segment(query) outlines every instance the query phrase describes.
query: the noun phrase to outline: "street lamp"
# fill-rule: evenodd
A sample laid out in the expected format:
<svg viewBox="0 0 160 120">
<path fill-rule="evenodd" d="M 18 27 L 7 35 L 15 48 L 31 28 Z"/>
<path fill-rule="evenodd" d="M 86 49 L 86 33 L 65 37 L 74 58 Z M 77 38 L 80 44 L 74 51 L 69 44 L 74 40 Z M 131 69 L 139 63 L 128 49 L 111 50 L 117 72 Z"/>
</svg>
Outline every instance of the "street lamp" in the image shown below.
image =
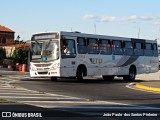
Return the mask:
<svg viewBox="0 0 160 120">
<path fill-rule="evenodd" d="M 19 42 L 20 37 L 18 34 L 16 41 L 17 39 Z"/>
</svg>

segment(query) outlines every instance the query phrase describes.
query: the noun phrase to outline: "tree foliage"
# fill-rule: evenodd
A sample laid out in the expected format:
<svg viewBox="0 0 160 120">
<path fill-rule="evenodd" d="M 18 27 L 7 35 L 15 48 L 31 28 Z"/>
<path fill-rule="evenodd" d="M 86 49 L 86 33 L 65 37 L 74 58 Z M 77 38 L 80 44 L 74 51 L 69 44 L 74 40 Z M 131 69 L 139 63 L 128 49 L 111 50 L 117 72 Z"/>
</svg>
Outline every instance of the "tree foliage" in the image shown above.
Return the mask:
<svg viewBox="0 0 160 120">
<path fill-rule="evenodd" d="M 0 49 L 0 60 L 4 59 L 5 57 L 6 59 L 6 53 L 5 48 L 4 50 L 1 46 Z"/>
<path fill-rule="evenodd" d="M 15 63 L 26 64 L 27 62 L 28 55 L 26 50 L 23 48 L 19 49 L 15 49 L 13 53 L 12 58 L 13 58 Z"/>
</svg>

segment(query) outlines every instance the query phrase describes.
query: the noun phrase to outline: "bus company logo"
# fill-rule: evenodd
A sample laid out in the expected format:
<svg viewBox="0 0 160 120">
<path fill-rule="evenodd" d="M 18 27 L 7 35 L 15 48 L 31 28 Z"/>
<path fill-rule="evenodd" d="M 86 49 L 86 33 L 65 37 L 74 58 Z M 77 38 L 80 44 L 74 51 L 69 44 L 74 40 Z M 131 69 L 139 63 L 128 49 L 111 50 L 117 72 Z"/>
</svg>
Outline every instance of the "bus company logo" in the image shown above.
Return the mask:
<svg viewBox="0 0 160 120">
<path fill-rule="evenodd" d="M 11 112 L 2 112 L 2 117 L 11 117 Z"/>
</svg>

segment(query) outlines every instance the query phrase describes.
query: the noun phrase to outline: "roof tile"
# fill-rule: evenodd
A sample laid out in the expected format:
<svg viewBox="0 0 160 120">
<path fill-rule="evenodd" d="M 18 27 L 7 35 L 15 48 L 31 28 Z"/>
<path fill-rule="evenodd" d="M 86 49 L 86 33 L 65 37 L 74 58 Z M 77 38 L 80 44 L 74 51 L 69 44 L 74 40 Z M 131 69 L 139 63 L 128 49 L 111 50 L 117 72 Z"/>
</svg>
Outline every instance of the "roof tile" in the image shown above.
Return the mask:
<svg viewBox="0 0 160 120">
<path fill-rule="evenodd" d="M 0 25 L 0 31 L 3 32 L 14 32 L 14 31 L 4 26 Z"/>
</svg>

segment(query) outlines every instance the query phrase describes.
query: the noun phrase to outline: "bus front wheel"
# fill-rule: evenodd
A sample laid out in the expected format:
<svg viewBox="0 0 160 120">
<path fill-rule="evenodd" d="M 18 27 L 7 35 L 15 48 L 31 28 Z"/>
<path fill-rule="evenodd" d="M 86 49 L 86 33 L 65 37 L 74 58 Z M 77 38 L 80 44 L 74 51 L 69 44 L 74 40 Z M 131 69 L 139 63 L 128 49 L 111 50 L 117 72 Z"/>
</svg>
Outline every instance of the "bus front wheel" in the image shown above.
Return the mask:
<svg viewBox="0 0 160 120">
<path fill-rule="evenodd" d="M 78 81 L 83 81 L 84 72 L 81 66 L 77 71 L 77 76 L 76 76 Z"/>
</svg>

